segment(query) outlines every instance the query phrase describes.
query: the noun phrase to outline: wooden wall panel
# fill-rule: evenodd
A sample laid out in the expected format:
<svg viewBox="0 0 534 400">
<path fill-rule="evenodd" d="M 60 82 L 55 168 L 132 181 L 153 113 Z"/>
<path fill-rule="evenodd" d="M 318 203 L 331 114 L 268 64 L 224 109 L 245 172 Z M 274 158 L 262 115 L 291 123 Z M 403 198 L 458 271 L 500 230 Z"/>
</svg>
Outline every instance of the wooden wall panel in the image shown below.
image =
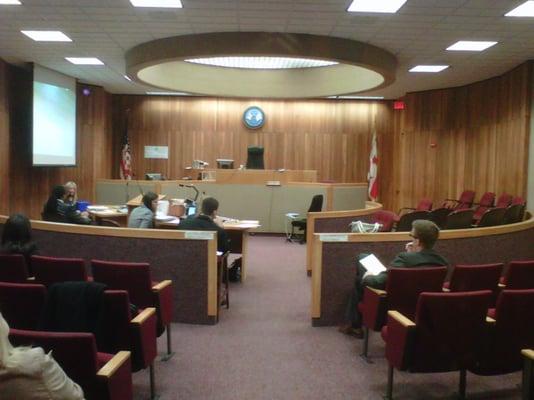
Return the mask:
<svg viewBox="0 0 534 400">
<path fill-rule="evenodd" d="M 40 218 L 40 213 L 52 187 L 73 180 L 78 184 L 79 198 L 94 201 L 95 182 L 96 178 L 110 178 L 113 146 L 112 141 L 110 107 L 111 109 L 111 96 L 99 87 L 77 84 L 77 167 L 32 167 L 31 146 L 31 102 L 32 82 L 31 72 L 17 67 L 10 67 L 10 101 L 11 141 L 10 152 L 11 156 L 10 169 L 11 198 L 9 213 L 22 212 L 34 218 Z M 91 92 L 89 96 L 83 96 L 82 88 L 89 88 Z"/>
<path fill-rule="evenodd" d="M 388 102 L 339 101 L 321 100 L 297 101 L 212 99 L 200 98 L 152 97 L 117 95 L 114 99 L 114 125 L 122 127 L 114 132 L 123 132 L 126 110 L 130 110 L 128 128 L 133 157 L 133 171 L 140 178 L 147 172 L 161 172 L 171 179 L 183 177 L 183 168 L 190 165 L 194 159 L 202 159 L 214 166 L 217 158 L 230 158 L 235 160 L 235 165 L 246 164 L 247 146 L 260 145 L 265 147 L 265 168 L 270 169 L 317 169 L 321 180 L 334 180 L 338 182 L 358 182 L 365 181 L 368 168 L 368 156 L 374 119 L 381 121 L 388 117 L 390 106 Z M 244 109 L 253 104 L 260 106 L 266 114 L 266 122 L 263 128 L 256 130 L 246 129 L 241 121 Z M 143 154 L 145 145 L 169 145 L 169 160 L 144 159 Z M 116 160 L 117 164 L 120 151 L 116 150 Z M 381 122 L 383 126 L 390 127 L 387 123 Z M 116 137 L 115 142 L 120 144 L 120 139 Z M 119 171 L 114 171 L 116 177 Z"/>
<path fill-rule="evenodd" d="M 437 206 L 446 197 L 457 198 L 465 188 L 477 191 L 477 199 L 486 191 L 492 191 L 499 195 L 504 192 L 524 196 L 526 192 L 530 111 L 530 95 L 532 78 L 531 63 L 526 63 L 502 76 L 462 87 L 407 94 L 405 98 L 406 110 L 395 113 L 394 137 L 386 139 L 388 149 L 393 149 L 392 169 L 384 174 L 391 187 L 383 188 L 381 200 L 390 208 L 397 209 L 403 206 L 413 206 L 421 197 L 431 197 Z"/>
<path fill-rule="evenodd" d="M 9 148 L 10 144 L 9 125 L 10 121 L 9 116 L 8 87 L 8 64 L 0 59 L 0 213 L 3 214 L 9 212 L 10 185 L 9 184 L 9 167 L 10 159 Z"/>
</svg>

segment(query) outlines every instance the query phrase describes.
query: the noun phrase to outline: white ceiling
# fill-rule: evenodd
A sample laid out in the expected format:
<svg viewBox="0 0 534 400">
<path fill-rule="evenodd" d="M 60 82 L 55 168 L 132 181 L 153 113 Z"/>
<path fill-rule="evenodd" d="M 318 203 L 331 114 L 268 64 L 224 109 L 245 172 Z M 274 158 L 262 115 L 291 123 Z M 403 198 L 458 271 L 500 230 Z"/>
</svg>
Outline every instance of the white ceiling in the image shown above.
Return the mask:
<svg viewBox="0 0 534 400">
<path fill-rule="evenodd" d="M 410 0 L 395 14 L 355 14 L 345 12 L 351 0 L 182 0 L 184 9 L 135 9 L 128 0 L 22 0 L 23 6 L 0 6 L 0 57 L 9 62 L 34 62 L 78 78 L 84 82 L 103 86 L 112 93 L 144 93 L 148 88 L 123 79 L 125 69 L 124 54 L 131 47 L 154 39 L 186 34 L 231 31 L 270 31 L 319 34 L 352 39 L 373 44 L 391 52 L 397 56 L 399 63 L 396 82 L 387 88 L 366 93 L 394 98 L 402 96 L 406 92 L 462 85 L 502 74 L 526 60 L 534 58 L 534 18 L 504 18 L 504 14 L 525 1 L 523 0 Z M 61 30 L 72 39 L 73 43 L 51 43 L 35 42 L 21 34 L 19 30 Z M 497 45 L 482 53 L 464 52 L 448 52 L 444 49 L 458 40 L 480 40 L 499 41 Z M 450 68 L 439 74 L 408 74 L 408 69 L 417 64 L 444 64 L 451 64 Z M 68 56 L 75 57 L 91 56 L 101 58 L 106 67 L 73 66 L 63 58 Z"/>
</svg>

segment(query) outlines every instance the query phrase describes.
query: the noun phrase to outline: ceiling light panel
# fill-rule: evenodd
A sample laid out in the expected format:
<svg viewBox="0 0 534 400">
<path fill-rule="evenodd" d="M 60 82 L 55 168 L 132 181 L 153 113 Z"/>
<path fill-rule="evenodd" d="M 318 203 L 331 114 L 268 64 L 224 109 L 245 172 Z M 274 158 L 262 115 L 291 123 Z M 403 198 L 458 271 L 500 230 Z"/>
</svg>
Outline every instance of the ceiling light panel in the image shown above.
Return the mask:
<svg viewBox="0 0 534 400">
<path fill-rule="evenodd" d="M 446 65 L 418 65 L 409 70 L 409 72 L 418 72 L 435 73 L 440 72 L 448 68 L 450 66 Z"/>
<path fill-rule="evenodd" d="M 381 13 L 395 13 L 405 4 L 407 0 L 353 0 L 347 11 L 350 12 L 358 12 Z"/>
<path fill-rule="evenodd" d="M 510 17 L 534 17 L 534 1 L 526 1 L 526 2 L 520 5 L 506 14 L 505 15 L 505 16 Z"/>
<path fill-rule="evenodd" d="M 147 91 L 146 93 L 147 95 L 164 96 L 191 96 L 191 94 L 190 93 L 180 92 L 163 92 L 151 91 Z"/>
<path fill-rule="evenodd" d="M 21 5 L 21 4 L 20 0 L 0 0 L 0 5 Z"/>
<path fill-rule="evenodd" d="M 73 64 L 80 65 L 105 65 L 102 61 L 97 58 L 91 57 L 66 57 L 65 59 Z"/>
<path fill-rule="evenodd" d="M 180 0 L 130 0 L 131 4 L 135 7 L 141 7 L 162 8 L 182 8 L 183 6 Z"/>
<path fill-rule="evenodd" d="M 499 42 L 493 41 L 459 41 L 449 47 L 445 50 L 452 51 L 483 51 L 493 46 Z"/>
<path fill-rule="evenodd" d="M 324 67 L 338 64 L 337 62 L 331 61 L 320 60 L 300 58 L 282 57 L 214 57 L 210 58 L 186 59 L 186 62 L 220 67 L 252 69 L 288 69 L 309 68 Z"/>
<path fill-rule="evenodd" d="M 72 39 L 71 39 L 63 33 L 59 31 L 40 31 L 22 30 L 21 33 L 22 33 L 30 38 L 35 41 L 54 42 L 72 42 Z"/>
</svg>

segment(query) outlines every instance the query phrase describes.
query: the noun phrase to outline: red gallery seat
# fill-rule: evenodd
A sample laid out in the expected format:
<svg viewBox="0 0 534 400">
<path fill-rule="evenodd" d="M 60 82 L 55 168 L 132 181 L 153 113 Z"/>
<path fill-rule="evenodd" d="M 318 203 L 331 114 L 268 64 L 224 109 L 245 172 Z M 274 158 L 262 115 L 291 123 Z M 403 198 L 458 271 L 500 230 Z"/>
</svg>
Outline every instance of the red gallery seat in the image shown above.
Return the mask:
<svg viewBox="0 0 534 400">
<path fill-rule="evenodd" d="M 528 290 L 505 290 L 500 293 L 497 304 L 494 320 L 490 325 L 487 335 L 481 341 L 482 345 L 479 350 L 476 359 L 476 363 L 468 370 L 476 375 L 490 376 L 504 374 L 520 371 L 523 365 L 521 354 L 522 349 L 534 347 L 534 289 Z"/>
<path fill-rule="evenodd" d="M 85 265 L 85 261 L 81 258 L 64 258 L 56 257 L 32 256 L 31 259 L 32 268 L 34 272 L 36 283 L 40 283 L 48 287 L 55 283 L 71 281 L 87 281 L 88 279 Z"/>
<path fill-rule="evenodd" d="M 0 282 L 0 311 L 11 328 L 34 330 L 38 328 L 42 315 L 43 309 L 46 299 L 46 287 L 40 284 L 28 284 L 6 283 Z"/>
<path fill-rule="evenodd" d="M 475 192 L 471 190 L 466 190 L 461 194 L 459 199 L 445 199 L 442 206 L 453 210 L 457 210 L 471 208 L 474 202 Z"/>
<path fill-rule="evenodd" d="M 473 217 L 474 221 L 479 221 L 484 213 L 489 209 L 493 207 L 495 199 L 495 193 L 491 192 L 485 192 L 481 198 L 479 203 L 474 203 L 478 205 L 475 210 Z"/>
<path fill-rule="evenodd" d="M 24 283 L 28 281 L 28 271 L 25 259 L 23 255 L 17 254 L 0 254 L 0 282 Z"/>
<path fill-rule="evenodd" d="M 487 308 L 490 302 L 491 291 L 479 291 L 477 292 L 439 293 L 422 293 L 417 304 L 416 314 L 413 320 L 396 311 L 389 311 L 387 326 L 383 328 L 382 335 L 386 343 L 386 356 L 389 366 L 387 391 L 385 398 L 391 400 L 393 395 L 393 385 L 394 369 L 416 373 L 431 373 L 460 371 L 460 383 L 459 387 L 460 397 L 465 395 L 466 370 L 472 368 L 475 364 L 475 359 L 480 342 L 487 329 L 486 317 Z"/>
<path fill-rule="evenodd" d="M 463 292 L 472 291 L 489 290 L 496 293 L 504 265 L 503 263 L 494 263 L 492 264 L 456 265 L 453 270 L 450 281 L 445 283 L 444 288 L 451 292 Z"/>
<path fill-rule="evenodd" d="M 385 210 L 379 210 L 371 214 L 371 218 L 370 223 L 378 223 L 382 225 L 382 228 L 378 231 L 383 232 L 390 232 L 393 228 L 394 223 L 397 217 L 397 216 L 394 212 Z"/>
<path fill-rule="evenodd" d="M 498 226 L 503 224 L 506 211 L 506 208 L 492 208 L 486 210 L 482 215 L 477 223 L 476 227 L 485 227 Z"/>
<path fill-rule="evenodd" d="M 150 268 L 148 263 L 134 263 L 92 260 L 91 263 L 93 280 L 103 283 L 107 285 L 109 289 L 121 290 L 125 290 L 129 293 L 130 299 L 133 304 L 141 309 L 152 307 L 156 309 L 158 320 L 158 336 L 167 330 L 167 355 L 163 358 L 168 360 L 172 355 L 171 333 L 172 311 L 173 313 L 172 280 L 166 280 L 159 282 L 153 282 L 151 277 Z"/>
<path fill-rule="evenodd" d="M 502 193 L 498 198 L 496 202 L 496 207 L 501 208 L 505 208 L 511 205 L 512 199 L 512 195 L 506 194 L 508 193 Z"/>
<path fill-rule="evenodd" d="M 133 398 L 130 352 L 122 351 L 115 354 L 98 353 L 94 336 L 89 333 L 66 333 L 33 331 L 10 329 L 10 341 L 16 346 L 33 346 L 42 347 L 46 353 L 52 351 L 53 357 L 72 380 L 80 385 L 84 392 L 84 397 L 88 400 L 128 400 Z"/>
<path fill-rule="evenodd" d="M 396 225 L 396 231 L 401 232 L 407 232 L 411 231 L 413 221 L 421 219 L 426 220 L 431 220 L 431 213 L 428 211 L 413 211 L 402 215 Z"/>
<path fill-rule="evenodd" d="M 441 229 L 443 229 L 446 224 L 447 218 L 447 217 L 451 212 L 451 210 L 445 207 L 441 207 L 435 209 L 430 212 L 430 219 Z"/>
<path fill-rule="evenodd" d="M 501 284 L 505 286 L 504 288 L 508 290 L 534 289 L 534 260 L 529 260 L 527 261 L 511 261 L 508 266 L 502 279 L 501 280 Z"/>
<path fill-rule="evenodd" d="M 460 210 L 456 210 L 450 213 L 447 217 L 445 225 L 443 229 L 466 229 L 472 227 L 472 223 L 474 212 L 472 209 L 462 209 Z"/>
<path fill-rule="evenodd" d="M 369 330 L 380 331 L 385 323 L 388 310 L 397 310 L 412 319 L 415 314 L 416 307 L 420 293 L 425 292 L 441 292 L 444 280 L 447 273 L 447 267 L 430 267 L 404 268 L 391 268 L 388 273 L 386 287 L 386 291 L 365 287 L 363 301 L 357 306 L 362 315 L 362 325 L 364 329 L 364 339 L 362 353 L 362 357 L 368 360 L 368 350 Z"/>
<path fill-rule="evenodd" d="M 503 219 L 503 224 L 509 224 L 521 222 L 523 218 L 524 212 L 524 205 L 520 204 L 510 204 L 506 209 Z"/>
<path fill-rule="evenodd" d="M 398 215 L 401 215 L 403 212 L 403 210 L 418 211 L 430 211 L 432 208 L 432 204 L 433 204 L 432 200 L 427 198 L 422 198 L 419 202 L 416 208 L 404 207 L 399 210 Z"/>
</svg>

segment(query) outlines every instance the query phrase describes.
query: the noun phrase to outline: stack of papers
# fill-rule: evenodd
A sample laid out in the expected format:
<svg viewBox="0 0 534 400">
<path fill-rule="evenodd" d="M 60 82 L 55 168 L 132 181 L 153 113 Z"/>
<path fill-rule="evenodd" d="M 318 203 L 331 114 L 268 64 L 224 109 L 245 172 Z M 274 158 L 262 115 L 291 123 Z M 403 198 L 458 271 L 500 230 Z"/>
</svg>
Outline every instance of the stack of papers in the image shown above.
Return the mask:
<svg viewBox="0 0 534 400">
<path fill-rule="evenodd" d="M 370 255 L 360 260 L 360 263 L 366 268 L 368 276 L 369 275 L 377 275 L 387 270 L 387 269 L 374 254 L 370 254 Z"/>
</svg>

